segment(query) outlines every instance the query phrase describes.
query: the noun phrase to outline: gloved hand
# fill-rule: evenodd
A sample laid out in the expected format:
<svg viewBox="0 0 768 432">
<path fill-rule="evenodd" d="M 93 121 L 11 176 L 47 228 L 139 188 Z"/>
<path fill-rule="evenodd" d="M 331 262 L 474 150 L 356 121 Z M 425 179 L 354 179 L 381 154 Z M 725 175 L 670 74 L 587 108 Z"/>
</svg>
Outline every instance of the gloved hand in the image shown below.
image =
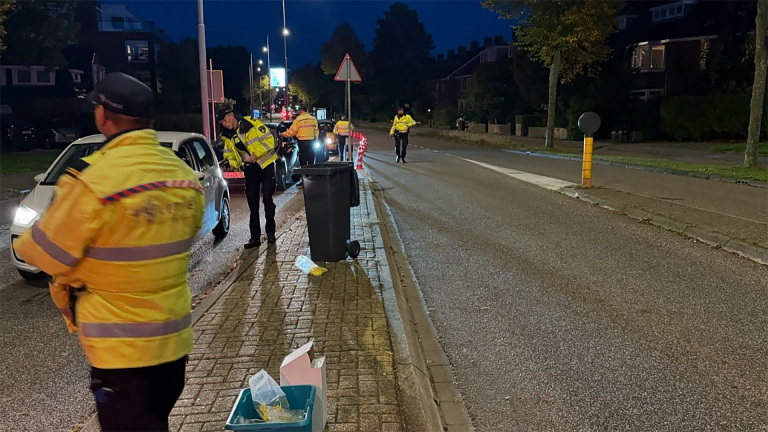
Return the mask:
<svg viewBox="0 0 768 432">
<path fill-rule="evenodd" d="M 74 288 L 67 284 L 59 283 L 54 280 L 49 283 L 49 288 L 53 302 L 59 310 L 63 317 L 69 333 L 77 333 L 77 328 L 74 313 L 74 305 L 71 304 L 71 293 Z"/>
</svg>

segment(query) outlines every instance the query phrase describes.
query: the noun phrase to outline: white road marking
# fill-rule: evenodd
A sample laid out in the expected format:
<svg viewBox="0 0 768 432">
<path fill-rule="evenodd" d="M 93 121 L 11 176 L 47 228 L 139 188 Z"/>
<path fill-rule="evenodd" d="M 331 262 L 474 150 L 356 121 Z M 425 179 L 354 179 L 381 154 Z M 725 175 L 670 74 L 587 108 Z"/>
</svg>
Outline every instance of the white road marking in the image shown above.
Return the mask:
<svg viewBox="0 0 768 432">
<path fill-rule="evenodd" d="M 455 156 L 456 157 L 463 160 L 492 170 L 503 174 L 515 179 L 541 187 L 553 191 L 559 191 L 563 188 L 577 186 L 575 183 L 553 178 L 502 167 L 497 166 Z"/>
</svg>

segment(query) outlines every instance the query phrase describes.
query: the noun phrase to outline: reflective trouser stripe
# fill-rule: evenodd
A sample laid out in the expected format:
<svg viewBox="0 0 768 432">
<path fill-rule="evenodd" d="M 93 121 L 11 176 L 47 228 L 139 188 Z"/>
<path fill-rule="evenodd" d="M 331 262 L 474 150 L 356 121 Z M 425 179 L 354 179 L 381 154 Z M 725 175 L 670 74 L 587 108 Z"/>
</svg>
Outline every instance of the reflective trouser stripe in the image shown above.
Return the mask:
<svg viewBox="0 0 768 432">
<path fill-rule="evenodd" d="M 45 232 L 36 224 L 31 227 L 31 238 L 41 249 L 53 259 L 65 266 L 70 267 L 74 267 L 80 260 L 50 240 Z"/>
<path fill-rule="evenodd" d="M 93 247 L 88 250 L 85 255 L 88 258 L 104 261 L 121 262 L 142 261 L 163 258 L 180 254 L 189 251 L 193 243 L 194 237 L 190 237 L 179 241 L 167 243 L 132 247 Z"/>
<path fill-rule="evenodd" d="M 111 323 L 94 323 L 86 322 L 80 324 L 79 329 L 81 336 L 89 338 L 145 338 L 165 336 L 183 331 L 191 326 L 191 314 L 188 314 L 178 319 L 161 323 L 151 322 Z"/>
</svg>

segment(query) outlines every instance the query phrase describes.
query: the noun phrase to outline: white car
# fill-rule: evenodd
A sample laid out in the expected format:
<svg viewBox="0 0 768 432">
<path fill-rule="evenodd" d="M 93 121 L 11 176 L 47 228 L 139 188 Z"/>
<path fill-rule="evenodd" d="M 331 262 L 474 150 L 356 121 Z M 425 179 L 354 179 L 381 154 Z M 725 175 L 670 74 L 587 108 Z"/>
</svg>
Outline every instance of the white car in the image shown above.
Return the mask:
<svg viewBox="0 0 768 432">
<path fill-rule="evenodd" d="M 173 149 L 175 153 L 197 173 L 205 190 L 205 210 L 201 229 L 194 240 L 197 241 L 212 231 L 217 238 L 223 238 L 228 234 L 230 223 L 229 190 L 214 152 L 204 136 L 196 133 L 174 132 L 164 132 L 160 131 L 156 134 L 161 145 Z M 69 145 L 53 163 L 45 173 L 35 176 L 35 180 L 38 184 L 20 204 L 16 212 L 10 231 L 11 243 L 36 222 L 52 201 L 55 185 L 61 175 L 77 160 L 91 154 L 99 148 L 105 140 L 104 135 L 93 135 L 78 140 Z M 26 263 L 10 248 L 13 262 L 23 279 L 32 280 L 47 277 L 39 269 Z"/>
</svg>

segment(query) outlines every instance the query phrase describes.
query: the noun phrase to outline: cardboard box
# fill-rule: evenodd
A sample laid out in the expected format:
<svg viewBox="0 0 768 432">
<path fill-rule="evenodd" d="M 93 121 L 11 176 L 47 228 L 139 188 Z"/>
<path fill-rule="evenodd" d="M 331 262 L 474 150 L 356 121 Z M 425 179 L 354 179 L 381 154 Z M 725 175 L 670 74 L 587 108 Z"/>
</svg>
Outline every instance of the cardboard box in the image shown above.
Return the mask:
<svg viewBox="0 0 768 432">
<path fill-rule="evenodd" d="M 315 357 L 313 345 L 314 339 L 285 357 L 280 368 L 280 385 L 311 385 L 315 386 L 317 390 L 314 404 L 314 408 L 312 422 L 312 432 L 322 432 L 325 428 L 327 417 L 327 399 L 326 366 L 324 357 Z"/>
</svg>

